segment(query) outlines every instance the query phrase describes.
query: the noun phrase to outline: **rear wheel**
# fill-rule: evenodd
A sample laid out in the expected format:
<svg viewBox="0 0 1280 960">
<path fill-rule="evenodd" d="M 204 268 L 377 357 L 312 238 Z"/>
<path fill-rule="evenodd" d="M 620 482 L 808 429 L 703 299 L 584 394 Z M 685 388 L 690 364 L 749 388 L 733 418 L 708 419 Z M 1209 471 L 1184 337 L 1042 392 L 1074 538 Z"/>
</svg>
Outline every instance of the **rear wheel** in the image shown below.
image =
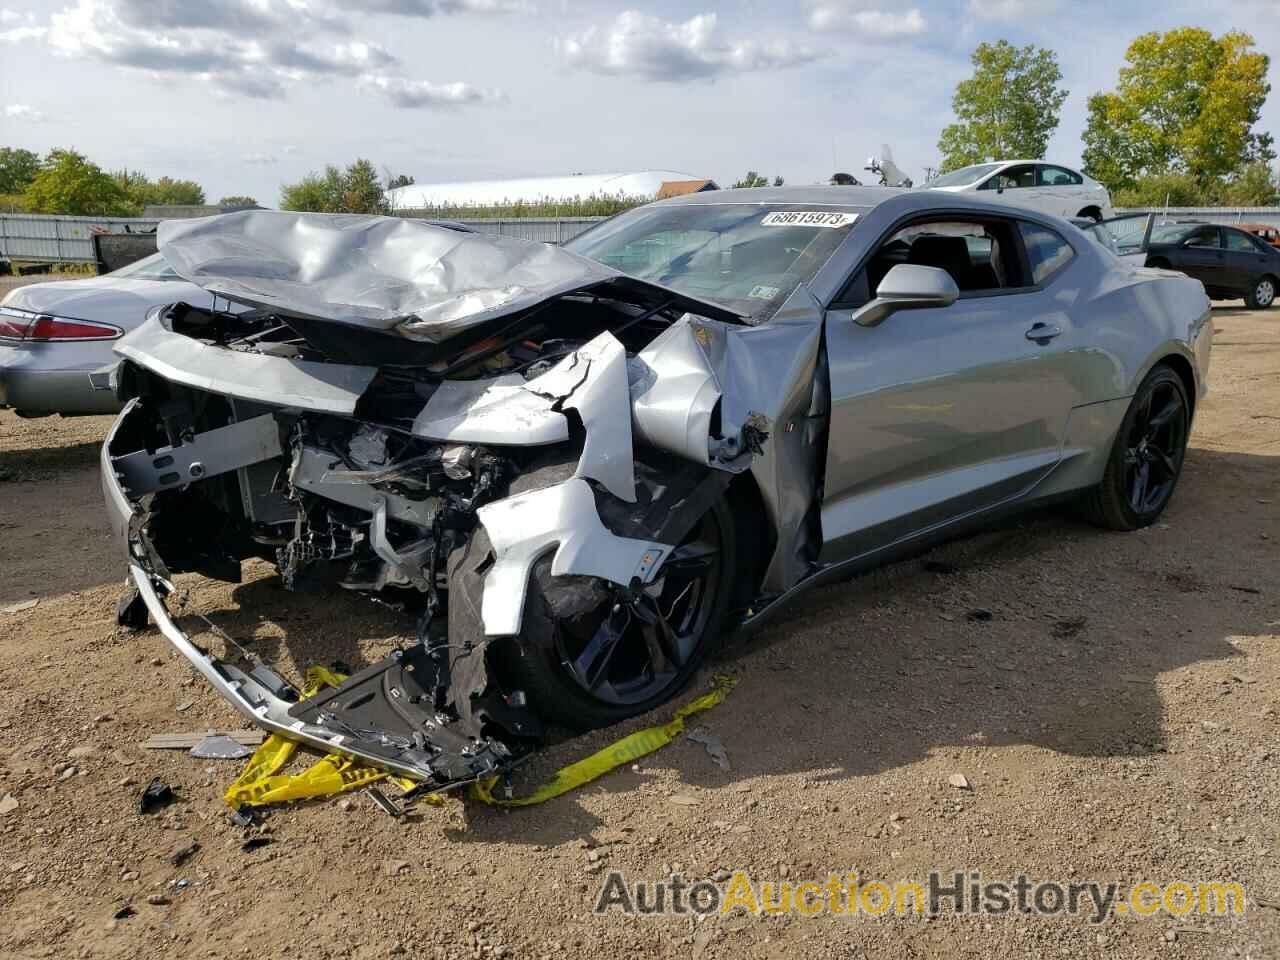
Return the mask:
<svg viewBox="0 0 1280 960">
<path fill-rule="evenodd" d="M 1099 208 L 1090 206 L 1080 211 L 1078 215 L 1081 218 L 1091 219 L 1096 223 L 1102 221 L 1103 217 Z"/>
<path fill-rule="evenodd" d="M 598 592 L 598 601 L 584 611 L 564 611 L 558 601 L 546 595 L 558 578 L 549 578 L 550 555 L 542 560 L 530 580 L 520 637 L 508 645 L 500 666 L 511 685 L 525 690 L 531 706 L 544 718 L 576 730 L 607 725 L 646 712 L 677 694 L 720 641 L 735 584 L 736 550 L 735 526 L 723 499 L 708 510 L 661 567 L 653 583 L 634 590 L 594 580 L 589 586 Z"/>
<path fill-rule="evenodd" d="M 1159 364 L 1144 379 L 1133 399 L 1115 439 L 1101 484 L 1091 492 L 1085 502 L 1086 511 L 1093 522 L 1111 529 L 1129 531 L 1149 525 L 1159 517 L 1169 502 L 1181 471 L 1190 426 L 1190 408 L 1185 388 L 1179 375 L 1165 364 Z"/>
<path fill-rule="evenodd" d="M 1276 277 L 1268 276 L 1261 277 L 1246 296 L 1246 305 L 1251 309 L 1268 309 L 1274 304 L 1279 284 Z"/>
</svg>

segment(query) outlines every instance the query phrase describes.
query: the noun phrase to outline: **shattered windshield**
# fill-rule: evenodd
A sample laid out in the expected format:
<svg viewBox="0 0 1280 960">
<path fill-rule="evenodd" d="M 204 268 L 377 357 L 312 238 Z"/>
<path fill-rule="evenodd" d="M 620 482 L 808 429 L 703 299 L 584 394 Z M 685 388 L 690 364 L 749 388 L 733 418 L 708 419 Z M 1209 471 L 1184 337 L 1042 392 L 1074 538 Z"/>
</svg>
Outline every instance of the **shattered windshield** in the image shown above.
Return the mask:
<svg viewBox="0 0 1280 960">
<path fill-rule="evenodd" d="M 621 215 L 567 243 L 565 248 L 644 280 L 664 285 L 687 295 L 719 303 L 758 322 L 770 318 L 799 284 L 811 280 L 845 237 L 864 208 L 806 204 L 723 203 L 642 207 Z"/>
</svg>

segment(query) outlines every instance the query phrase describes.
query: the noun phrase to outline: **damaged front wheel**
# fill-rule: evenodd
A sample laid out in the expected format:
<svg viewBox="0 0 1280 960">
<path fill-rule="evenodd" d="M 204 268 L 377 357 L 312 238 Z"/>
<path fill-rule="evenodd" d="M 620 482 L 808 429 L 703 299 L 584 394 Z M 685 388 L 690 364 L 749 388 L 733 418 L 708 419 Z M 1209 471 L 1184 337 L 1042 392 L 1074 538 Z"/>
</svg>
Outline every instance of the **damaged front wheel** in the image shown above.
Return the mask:
<svg viewBox="0 0 1280 960">
<path fill-rule="evenodd" d="M 512 683 L 526 690 L 531 705 L 546 719 L 578 730 L 607 725 L 651 710 L 680 691 L 713 648 L 723 632 L 734 580 L 736 545 L 733 520 L 726 503 L 721 499 L 704 515 L 666 561 L 653 582 L 637 589 L 624 589 L 586 578 L 550 577 L 550 555 L 536 565 L 529 587 L 522 632 L 502 661 Z M 583 582 L 565 585 L 566 578 Z"/>
</svg>

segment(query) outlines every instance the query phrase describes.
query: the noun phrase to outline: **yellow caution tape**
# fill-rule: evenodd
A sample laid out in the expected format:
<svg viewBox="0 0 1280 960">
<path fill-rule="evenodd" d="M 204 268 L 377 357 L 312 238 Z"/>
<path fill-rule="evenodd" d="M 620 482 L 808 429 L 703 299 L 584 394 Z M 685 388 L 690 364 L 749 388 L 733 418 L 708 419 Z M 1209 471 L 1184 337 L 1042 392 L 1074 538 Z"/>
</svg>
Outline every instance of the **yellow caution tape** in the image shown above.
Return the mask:
<svg viewBox="0 0 1280 960">
<path fill-rule="evenodd" d="M 254 752 L 241 776 L 226 790 L 225 802 L 234 809 L 350 792 L 388 778 L 406 791 L 418 785 L 412 780 L 392 776 L 388 771 L 334 754 L 327 755 L 303 772 L 290 775 L 278 773 L 296 754 L 298 744 L 274 733 Z M 522 807 L 541 803 L 595 780 L 610 771 L 664 747 L 684 731 L 685 720 L 720 704 L 737 682 L 732 677 L 718 676 L 713 689 L 680 708 L 666 724 L 637 731 L 586 758 L 560 769 L 553 778 L 524 797 L 505 799 L 492 795 L 498 776 L 471 784 L 469 797 L 495 807 Z M 301 697 L 312 697 L 324 686 L 337 687 L 347 678 L 321 667 L 309 667 Z M 438 794 L 422 796 L 421 801 L 437 805 L 444 802 Z"/>
<path fill-rule="evenodd" d="M 494 777 L 472 784 L 470 797 L 487 804 L 502 807 L 520 807 L 542 803 L 592 781 L 610 771 L 660 749 L 682 733 L 687 718 L 708 710 L 722 702 L 736 683 L 735 679 L 719 675 L 712 690 L 679 709 L 667 723 L 635 732 L 591 755 L 558 771 L 553 778 L 526 796 L 508 799 L 494 798 L 492 790 L 498 778 Z"/>
</svg>

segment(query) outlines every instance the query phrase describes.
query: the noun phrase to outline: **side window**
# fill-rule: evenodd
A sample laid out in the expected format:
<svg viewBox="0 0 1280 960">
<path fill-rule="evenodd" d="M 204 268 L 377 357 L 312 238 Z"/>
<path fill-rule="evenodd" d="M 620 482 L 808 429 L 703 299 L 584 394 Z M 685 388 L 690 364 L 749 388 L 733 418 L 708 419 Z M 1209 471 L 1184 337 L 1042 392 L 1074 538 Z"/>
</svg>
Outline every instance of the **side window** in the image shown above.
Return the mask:
<svg viewBox="0 0 1280 960">
<path fill-rule="evenodd" d="M 1046 281 L 1066 265 L 1075 255 L 1073 250 L 1064 238 L 1054 231 L 1042 226 L 1020 221 L 1019 225 L 1032 275 L 1032 281 L 1036 286 Z"/>
<path fill-rule="evenodd" d="M 836 301 L 842 307 L 857 307 L 873 298 L 882 280 L 893 267 L 902 264 L 922 265 L 944 270 L 954 279 L 963 297 L 984 296 L 1031 285 L 1032 281 L 1024 279 L 1013 221 L 998 219 L 969 221 L 947 218 L 938 220 L 918 220 L 885 236 L 865 266 L 854 274 Z"/>
<path fill-rule="evenodd" d="M 1039 168 L 1039 184 L 1043 186 L 1052 187 L 1075 186 L 1082 185 L 1083 181 L 1080 175 L 1064 168 L 1044 165 Z"/>
<path fill-rule="evenodd" d="M 1031 187 L 1035 186 L 1036 180 L 1035 166 L 1029 165 L 1010 167 L 989 179 L 979 188 L 983 190 L 1006 190 Z"/>
<path fill-rule="evenodd" d="M 1219 248 L 1221 244 L 1217 227 L 1208 226 L 1197 229 L 1188 235 L 1183 245 L 1185 246 L 1198 247 Z"/>
<path fill-rule="evenodd" d="M 1226 248 L 1230 250 L 1252 253 L 1258 252 L 1254 245 L 1252 240 L 1248 235 L 1231 230 L 1225 230 Z"/>
</svg>

